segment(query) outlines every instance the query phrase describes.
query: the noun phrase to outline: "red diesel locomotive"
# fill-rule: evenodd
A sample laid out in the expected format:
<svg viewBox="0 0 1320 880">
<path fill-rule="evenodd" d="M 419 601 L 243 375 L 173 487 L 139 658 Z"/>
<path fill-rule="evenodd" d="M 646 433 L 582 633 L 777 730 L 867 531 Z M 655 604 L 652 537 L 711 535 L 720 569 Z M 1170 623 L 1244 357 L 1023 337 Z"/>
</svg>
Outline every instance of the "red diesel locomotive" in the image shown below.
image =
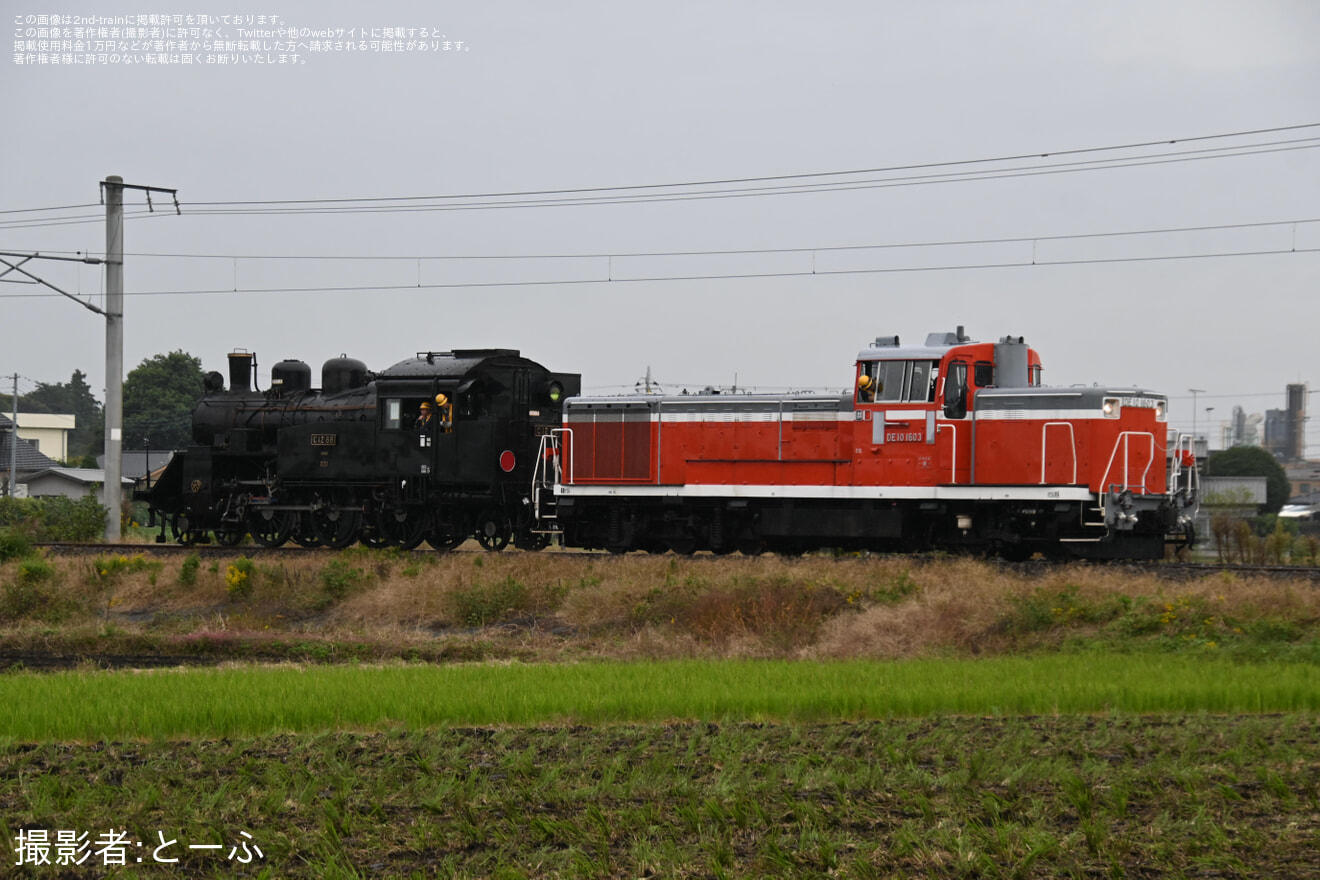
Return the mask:
<svg viewBox="0 0 1320 880">
<path fill-rule="evenodd" d="M 880 338 L 858 356 L 852 393 L 645 395 L 573 398 L 566 401 L 562 429 L 543 439 L 545 468 L 531 500 L 543 525 L 561 533 L 565 546 L 661 552 L 797 552 L 826 547 L 877 551 L 950 549 L 1024 559 L 1039 551 L 1051 557 L 1126 559 L 1162 557 L 1167 544 L 1190 544 L 1197 500 L 1194 468 L 1188 468 L 1187 437 L 1169 446 L 1166 395 L 1139 388 L 1042 387 L 1040 356 L 1017 336 L 985 344 L 970 340 L 959 331 L 929 335 L 923 345 L 902 345 L 897 336 Z"/>
</svg>

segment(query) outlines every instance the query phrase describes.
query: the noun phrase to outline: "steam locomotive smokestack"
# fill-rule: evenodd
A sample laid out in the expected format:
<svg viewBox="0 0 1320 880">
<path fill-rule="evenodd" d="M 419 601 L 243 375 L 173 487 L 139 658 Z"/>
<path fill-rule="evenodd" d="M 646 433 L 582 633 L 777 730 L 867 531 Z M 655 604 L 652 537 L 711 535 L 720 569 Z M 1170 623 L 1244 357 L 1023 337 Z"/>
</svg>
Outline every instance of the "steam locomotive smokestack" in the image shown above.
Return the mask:
<svg viewBox="0 0 1320 880">
<path fill-rule="evenodd" d="M 246 392 L 251 390 L 251 377 L 254 355 L 247 352 L 233 352 L 228 355 L 229 361 L 230 392 Z"/>
</svg>

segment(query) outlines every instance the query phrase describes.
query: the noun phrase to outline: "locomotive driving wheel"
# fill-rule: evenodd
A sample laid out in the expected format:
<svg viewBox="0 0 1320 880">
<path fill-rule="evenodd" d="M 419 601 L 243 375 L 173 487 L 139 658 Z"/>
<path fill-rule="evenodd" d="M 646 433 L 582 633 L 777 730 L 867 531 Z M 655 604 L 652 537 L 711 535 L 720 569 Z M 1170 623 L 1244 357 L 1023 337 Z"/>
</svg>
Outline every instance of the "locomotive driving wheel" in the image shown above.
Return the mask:
<svg viewBox="0 0 1320 880">
<path fill-rule="evenodd" d="M 495 552 L 502 551 L 510 542 L 512 530 L 508 517 L 492 509 L 484 512 L 477 518 L 476 536 L 478 541 L 485 550 Z"/>
<path fill-rule="evenodd" d="M 357 510 L 340 506 L 332 502 L 328 502 L 313 507 L 310 513 L 311 524 L 320 544 L 333 549 L 342 549 L 357 541 L 361 527 L 361 513 Z"/>
<path fill-rule="evenodd" d="M 311 511 L 305 511 L 296 517 L 291 537 L 294 542 L 305 548 L 313 548 L 322 546 L 322 541 L 316 530 Z"/>
<path fill-rule="evenodd" d="M 428 522 L 424 511 L 420 509 L 395 508 L 381 511 L 376 517 L 376 528 L 385 541 L 385 546 L 398 546 L 406 550 L 416 549 L 426 538 L 428 529 Z"/>
<path fill-rule="evenodd" d="M 170 519 L 170 527 L 173 538 L 178 544 L 187 545 L 207 542 L 207 531 L 191 528 L 191 522 L 187 514 L 173 514 Z"/>
<path fill-rule="evenodd" d="M 248 533 L 247 529 L 242 525 L 228 525 L 215 529 L 215 537 L 218 544 L 228 547 L 236 546 L 241 543 Z"/>
<path fill-rule="evenodd" d="M 295 526 L 295 517 L 292 512 L 275 510 L 267 508 L 249 508 L 247 519 L 249 531 L 255 543 L 263 547 L 274 548 L 281 546 L 290 538 Z"/>
</svg>

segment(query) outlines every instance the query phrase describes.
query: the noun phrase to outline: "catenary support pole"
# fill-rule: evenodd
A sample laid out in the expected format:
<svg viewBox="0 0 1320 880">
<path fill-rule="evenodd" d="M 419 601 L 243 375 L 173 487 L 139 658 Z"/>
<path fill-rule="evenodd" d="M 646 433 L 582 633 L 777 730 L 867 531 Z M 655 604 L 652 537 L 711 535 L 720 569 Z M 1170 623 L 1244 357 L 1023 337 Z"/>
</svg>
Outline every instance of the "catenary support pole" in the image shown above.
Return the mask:
<svg viewBox="0 0 1320 880">
<path fill-rule="evenodd" d="M 106 227 L 106 396 L 104 411 L 105 421 L 104 503 L 108 510 L 105 532 L 106 542 L 119 542 L 121 535 L 122 485 L 123 353 L 123 177 L 108 175 L 105 181 Z"/>
<path fill-rule="evenodd" d="M 7 494 L 11 497 L 15 497 L 16 480 L 17 446 L 18 442 L 17 423 L 18 376 L 16 372 L 13 376 L 12 419 L 10 446 L 10 457 L 7 486 Z"/>
</svg>

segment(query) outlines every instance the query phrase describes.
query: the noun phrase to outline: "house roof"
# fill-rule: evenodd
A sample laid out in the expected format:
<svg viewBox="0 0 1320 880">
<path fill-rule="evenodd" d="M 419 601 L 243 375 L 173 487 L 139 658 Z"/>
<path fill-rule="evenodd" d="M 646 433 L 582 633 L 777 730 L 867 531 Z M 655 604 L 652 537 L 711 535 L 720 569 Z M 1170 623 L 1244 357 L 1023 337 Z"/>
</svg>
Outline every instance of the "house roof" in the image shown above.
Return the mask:
<svg viewBox="0 0 1320 880">
<path fill-rule="evenodd" d="M 0 414 L 0 472 L 7 474 L 11 463 L 11 444 L 16 444 L 16 467 L 19 474 L 29 471 L 56 467 L 57 463 L 37 450 L 29 442 L 15 436 L 12 421 L 9 417 Z"/>
<path fill-rule="evenodd" d="M 147 454 L 141 450 L 123 450 L 121 454 L 121 471 L 122 475 L 136 479 L 144 476 L 147 472 Z M 150 450 L 150 469 L 154 472 L 166 466 L 175 453 L 171 450 Z M 105 455 L 96 455 L 97 466 L 104 467 Z"/>
<path fill-rule="evenodd" d="M 100 469 L 78 468 L 66 468 L 56 466 L 25 474 L 23 478 L 30 482 L 46 476 L 53 475 L 86 485 L 105 482 L 105 471 Z M 134 481 L 127 477 L 121 477 L 121 483 L 131 485 Z"/>
</svg>

